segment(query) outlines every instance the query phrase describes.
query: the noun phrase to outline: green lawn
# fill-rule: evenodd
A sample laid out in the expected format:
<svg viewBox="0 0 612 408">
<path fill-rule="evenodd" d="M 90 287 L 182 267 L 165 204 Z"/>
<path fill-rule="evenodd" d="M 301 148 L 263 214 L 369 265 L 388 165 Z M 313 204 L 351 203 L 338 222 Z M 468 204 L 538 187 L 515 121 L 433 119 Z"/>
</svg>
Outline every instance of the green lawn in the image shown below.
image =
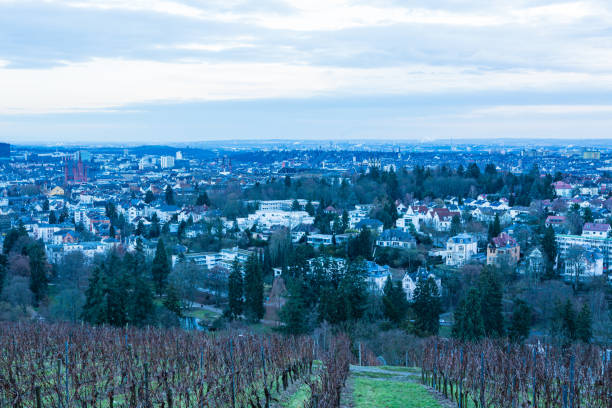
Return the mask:
<svg viewBox="0 0 612 408">
<path fill-rule="evenodd" d="M 290 398 L 286 401 L 281 402 L 281 406 L 284 408 L 303 408 L 308 402 L 310 398 L 310 387 L 306 384 L 302 384 L 294 394 L 290 396 Z"/>
<path fill-rule="evenodd" d="M 441 408 L 437 402 L 422 385 L 408 382 L 384 380 L 359 377 L 354 377 L 353 384 L 354 389 L 353 394 L 354 404 L 355 408 Z"/>
</svg>

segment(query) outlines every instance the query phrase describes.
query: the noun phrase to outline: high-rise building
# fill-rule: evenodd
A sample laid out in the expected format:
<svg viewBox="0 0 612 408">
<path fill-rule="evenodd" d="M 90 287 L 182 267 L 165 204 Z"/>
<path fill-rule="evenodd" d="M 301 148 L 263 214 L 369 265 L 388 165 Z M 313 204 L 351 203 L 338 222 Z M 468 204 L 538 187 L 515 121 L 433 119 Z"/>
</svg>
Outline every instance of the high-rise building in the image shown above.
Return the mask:
<svg viewBox="0 0 612 408">
<path fill-rule="evenodd" d="M 162 156 L 160 160 L 161 169 L 162 168 L 173 168 L 175 164 L 175 160 L 174 157 L 170 156 Z"/>
</svg>

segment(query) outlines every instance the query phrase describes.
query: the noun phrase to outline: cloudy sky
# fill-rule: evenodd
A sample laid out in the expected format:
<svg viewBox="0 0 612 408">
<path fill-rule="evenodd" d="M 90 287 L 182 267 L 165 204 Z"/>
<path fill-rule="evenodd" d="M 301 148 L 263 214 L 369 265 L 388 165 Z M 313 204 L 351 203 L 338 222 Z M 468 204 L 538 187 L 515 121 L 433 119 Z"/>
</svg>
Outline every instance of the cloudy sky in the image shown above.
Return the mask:
<svg viewBox="0 0 612 408">
<path fill-rule="evenodd" d="M 543 0 L 252 0 L 0 0 L 0 139 L 16 143 L 76 143 L 80 142 L 165 143 L 237 139 L 335 139 L 418 140 L 474 138 L 575 138 L 612 138 L 612 0 L 561 1 Z"/>
</svg>

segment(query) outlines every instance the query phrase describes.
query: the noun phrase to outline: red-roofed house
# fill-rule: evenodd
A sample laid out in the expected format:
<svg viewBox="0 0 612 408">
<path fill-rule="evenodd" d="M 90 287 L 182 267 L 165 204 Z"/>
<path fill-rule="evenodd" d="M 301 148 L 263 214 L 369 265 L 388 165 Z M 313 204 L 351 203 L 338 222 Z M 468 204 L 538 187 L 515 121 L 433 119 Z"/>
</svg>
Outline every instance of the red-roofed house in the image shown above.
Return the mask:
<svg viewBox="0 0 612 408">
<path fill-rule="evenodd" d="M 428 214 L 428 218 L 432 224 L 434 228 L 438 231 L 449 231 L 451 226 L 453 216 L 460 216 L 460 212 L 452 212 L 446 208 L 435 208 L 430 210 Z"/>
<path fill-rule="evenodd" d="M 508 265 L 513 265 L 517 263 L 520 257 L 520 247 L 515 239 L 503 231 L 499 236 L 493 238 L 487 247 L 487 264 L 500 266 L 505 264 Z"/>
<path fill-rule="evenodd" d="M 593 237 L 599 237 L 606 238 L 611 229 L 610 224 L 598 223 L 585 223 L 583 227 L 582 236 Z"/>
<path fill-rule="evenodd" d="M 547 227 L 552 225 L 554 227 L 562 226 L 564 225 L 566 221 L 566 217 L 564 216 L 556 216 L 550 215 L 552 216 L 548 216 L 545 222 L 545 224 Z"/>
<path fill-rule="evenodd" d="M 562 181 L 557 181 L 552 184 L 552 185 L 555 190 L 556 194 L 560 197 L 564 197 L 568 198 L 572 196 L 572 186 Z"/>
</svg>

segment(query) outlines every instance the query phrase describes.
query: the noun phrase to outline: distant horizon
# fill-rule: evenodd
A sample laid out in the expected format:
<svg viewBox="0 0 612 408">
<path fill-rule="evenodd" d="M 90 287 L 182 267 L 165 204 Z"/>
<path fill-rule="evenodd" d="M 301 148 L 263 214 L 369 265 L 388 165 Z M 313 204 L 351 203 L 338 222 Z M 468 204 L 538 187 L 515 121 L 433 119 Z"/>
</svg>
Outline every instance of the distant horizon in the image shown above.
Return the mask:
<svg viewBox="0 0 612 408">
<path fill-rule="evenodd" d="M 126 142 L 125 143 L 94 141 L 86 143 L 12 143 L 0 140 L 0 143 L 9 143 L 13 148 L 24 149 L 30 148 L 63 149 L 86 148 L 130 148 L 151 147 L 188 148 L 198 149 L 215 148 L 221 145 L 248 147 L 258 145 L 263 148 L 273 147 L 286 144 L 285 148 L 293 146 L 300 147 L 305 146 L 315 148 L 317 144 L 329 148 L 331 144 L 356 146 L 361 145 L 365 147 L 380 146 L 423 146 L 464 147 L 477 146 L 503 148 L 532 147 L 581 148 L 612 148 L 612 138 L 573 140 L 571 144 L 567 144 L 568 139 L 558 138 L 543 138 L 535 140 L 517 138 L 489 139 L 453 138 L 452 142 L 448 139 L 421 140 L 400 139 L 387 141 L 374 139 L 342 139 L 338 140 L 328 139 L 265 139 L 259 140 L 237 139 L 233 140 L 213 139 L 187 142 L 161 143 Z"/>
<path fill-rule="evenodd" d="M 605 0 L 525 0 L 473 1 L 438 0 L 427 2 L 388 0 L 266 0 L 254 3 L 245 1 L 144 0 L 0 0 L 0 138 L 13 143 L 81 144 L 102 141 L 113 143 L 192 143 L 207 140 L 247 140 L 288 139 L 356 140 L 523 139 L 611 139 L 612 132 L 612 3 Z"/>
</svg>

